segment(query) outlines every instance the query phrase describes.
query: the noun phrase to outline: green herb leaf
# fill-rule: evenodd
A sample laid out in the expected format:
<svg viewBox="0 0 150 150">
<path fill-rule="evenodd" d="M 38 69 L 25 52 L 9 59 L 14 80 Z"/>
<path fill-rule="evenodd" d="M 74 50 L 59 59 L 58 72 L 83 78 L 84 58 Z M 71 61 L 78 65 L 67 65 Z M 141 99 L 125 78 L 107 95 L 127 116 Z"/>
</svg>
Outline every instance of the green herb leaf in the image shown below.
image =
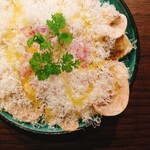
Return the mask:
<svg viewBox="0 0 150 150">
<path fill-rule="evenodd" d="M 40 50 L 47 50 L 45 49 L 51 50 L 51 43 L 48 41 L 46 41 L 43 35 L 39 33 L 38 32 L 35 36 L 34 34 L 34 37 L 30 38 L 27 42 L 28 47 L 31 47 L 35 41 L 37 43 L 40 45 Z"/>
<path fill-rule="evenodd" d="M 79 64 L 80 66 L 80 61 L 79 60 L 75 60 L 74 64 L 74 68 L 78 68 Z"/>
<path fill-rule="evenodd" d="M 47 25 L 50 30 L 56 35 L 59 35 L 59 30 L 65 27 L 66 23 L 66 20 L 61 13 L 56 13 L 52 15 L 52 20 L 47 20 Z"/>
<path fill-rule="evenodd" d="M 32 57 L 29 62 L 30 65 L 33 70 L 36 71 L 40 69 L 41 67 L 41 58 L 39 53 L 34 53 Z"/>
<path fill-rule="evenodd" d="M 52 15 L 52 18 L 56 26 L 57 25 L 59 28 L 60 29 L 64 28 L 66 24 L 66 20 L 62 14 L 63 13 L 56 13 Z"/>
<path fill-rule="evenodd" d="M 48 78 L 49 78 L 50 75 L 58 75 L 64 71 L 67 72 L 71 72 L 74 68 L 78 68 L 79 64 L 80 64 L 79 60 L 74 60 L 74 59 L 73 55 L 67 52 L 63 55 L 64 52 L 63 45 L 72 43 L 73 37 L 70 33 L 60 32 L 60 29 L 63 29 L 66 25 L 66 20 L 61 13 L 57 13 L 52 15 L 52 19 L 51 20 L 47 20 L 47 25 L 51 32 L 45 36 L 40 33 L 35 34 L 32 38 L 30 38 L 27 42 L 28 47 L 31 47 L 34 42 L 38 44 L 39 44 L 39 50 L 48 50 L 50 51 L 46 51 L 38 52 L 34 53 L 32 57 L 29 61 L 29 63 L 31 67 L 35 72 L 39 80 L 44 80 Z M 53 44 L 53 48 L 51 45 L 50 37 L 57 37 L 58 39 L 58 43 L 55 48 Z M 51 58 L 54 56 L 58 57 L 58 59 L 56 58 Z M 57 62 L 53 61 L 56 60 L 57 60 Z M 53 35 L 50 34 L 53 33 Z M 58 51 L 59 49 L 59 53 Z"/>
<path fill-rule="evenodd" d="M 34 42 L 38 43 L 39 44 L 44 43 L 45 40 L 42 34 L 38 33 L 34 36 Z"/>
<path fill-rule="evenodd" d="M 34 42 L 34 37 L 33 37 L 29 39 L 28 38 L 27 44 L 29 48 L 32 46 L 35 41 Z"/>
<path fill-rule="evenodd" d="M 62 60 L 63 64 L 62 62 L 62 70 L 67 72 L 71 72 L 74 68 L 77 68 L 79 64 L 79 60 L 74 61 L 73 59 L 73 55 L 68 53 L 68 51 L 64 56 L 63 54 Z"/>
<path fill-rule="evenodd" d="M 51 50 L 51 43 L 50 42 L 44 41 L 44 42 L 40 44 L 40 50 L 47 50 L 45 49 Z"/>
<path fill-rule="evenodd" d="M 59 39 L 61 43 L 70 44 L 72 42 L 73 38 L 74 37 L 70 34 L 66 33 L 62 33 L 61 35 L 60 33 Z"/>
<path fill-rule="evenodd" d="M 41 57 L 43 58 L 41 58 L 43 63 L 47 62 L 47 63 L 51 62 L 51 58 L 52 60 L 50 53 L 43 53 Z"/>
<path fill-rule="evenodd" d="M 61 65 L 58 63 L 50 63 L 46 65 L 45 68 L 44 68 L 49 75 L 57 75 L 61 73 Z"/>
<path fill-rule="evenodd" d="M 49 76 L 49 75 L 46 71 L 45 69 L 41 69 L 39 70 L 38 70 L 35 72 L 38 78 L 38 80 L 44 80 L 48 78 Z"/>
<path fill-rule="evenodd" d="M 50 75 L 57 75 L 61 73 L 61 68 L 60 64 L 56 63 L 49 63 L 45 65 L 44 68 L 36 71 L 36 75 L 37 75 L 39 80 L 43 80 L 47 79 Z"/>
</svg>

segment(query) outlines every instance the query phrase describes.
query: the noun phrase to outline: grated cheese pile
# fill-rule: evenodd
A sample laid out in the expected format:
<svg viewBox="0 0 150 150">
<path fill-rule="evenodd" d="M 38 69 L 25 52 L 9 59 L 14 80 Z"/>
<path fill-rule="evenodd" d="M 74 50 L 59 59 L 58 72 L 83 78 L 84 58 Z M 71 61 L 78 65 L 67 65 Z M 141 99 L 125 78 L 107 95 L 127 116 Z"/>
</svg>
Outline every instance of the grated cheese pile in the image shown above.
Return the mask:
<svg viewBox="0 0 150 150">
<path fill-rule="evenodd" d="M 102 4 L 97 0 L 25 0 L 0 0 L 0 16 L 1 20 L 0 29 L 0 109 L 3 111 L 9 112 L 14 118 L 20 121 L 34 123 L 39 121 L 39 119 L 43 119 L 48 124 L 50 128 L 57 124 L 64 130 L 70 130 L 65 128 L 68 124 L 73 127 L 81 118 L 85 123 L 93 119 L 93 115 L 97 114 L 93 107 L 93 104 L 100 104 L 105 105 L 113 100 L 111 99 L 117 92 L 116 84 L 119 84 L 115 76 L 112 68 L 112 64 L 116 64 L 118 60 L 110 62 L 108 60 L 116 41 L 113 35 L 115 34 L 116 30 L 111 24 L 120 14 L 113 5 L 106 3 Z M 36 32 L 46 32 L 45 23 L 47 19 L 50 19 L 51 15 L 58 12 L 62 13 L 66 19 L 67 23 L 67 28 L 74 38 L 72 44 L 66 48 L 75 56 L 73 57 L 80 59 L 81 63 L 81 67 L 72 71 L 71 73 L 64 73 L 54 76 L 50 76 L 46 81 L 39 81 L 32 70 L 29 65 L 29 60 L 34 52 L 37 50 L 37 46 L 28 48 L 26 42 Z"/>
</svg>

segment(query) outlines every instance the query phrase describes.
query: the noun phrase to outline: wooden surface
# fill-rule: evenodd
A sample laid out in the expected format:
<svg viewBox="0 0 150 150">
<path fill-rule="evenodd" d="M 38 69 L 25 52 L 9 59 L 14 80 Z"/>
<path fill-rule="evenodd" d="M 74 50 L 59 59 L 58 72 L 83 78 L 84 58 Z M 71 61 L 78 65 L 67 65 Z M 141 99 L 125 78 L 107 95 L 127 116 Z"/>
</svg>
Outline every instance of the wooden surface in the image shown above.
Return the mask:
<svg viewBox="0 0 150 150">
<path fill-rule="evenodd" d="M 150 8 L 150 0 L 125 0 L 133 15 L 135 19 L 139 32 L 141 43 L 141 55 L 138 73 L 131 92 L 129 105 L 125 111 L 120 115 L 116 117 L 108 118 L 103 118 L 101 126 L 95 129 L 89 128 L 84 131 L 79 132 L 63 136 L 62 135 L 52 136 L 44 136 L 31 134 L 18 129 L 10 125 L 6 122 L 0 119 L 0 149 L 3 150 L 8 149 L 6 150 L 13 149 L 19 150 L 26 149 L 47 149 L 51 150 L 64 149 L 79 149 L 86 150 L 90 149 L 94 150 L 105 149 L 139 149 L 139 150 L 150 149 Z"/>
</svg>

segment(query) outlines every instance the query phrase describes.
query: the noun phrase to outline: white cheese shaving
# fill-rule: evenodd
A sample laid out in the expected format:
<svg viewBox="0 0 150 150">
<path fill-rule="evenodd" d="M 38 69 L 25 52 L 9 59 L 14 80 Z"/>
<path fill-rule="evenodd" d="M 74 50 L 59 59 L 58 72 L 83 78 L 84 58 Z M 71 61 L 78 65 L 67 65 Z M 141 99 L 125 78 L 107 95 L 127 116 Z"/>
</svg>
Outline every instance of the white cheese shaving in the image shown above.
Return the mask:
<svg viewBox="0 0 150 150">
<path fill-rule="evenodd" d="M 101 102 L 105 103 L 111 101 L 110 97 L 115 94 L 114 79 L 112 73 L 109 69 L 110 66 L 87 69 L 86 67 L 83 69 L 75 70 L 69 74 L 65 74 L 57 76 L 52 76 L 48 79 L 44 81 L 38 81 L 37 77 L 32 73 L 28 79 L 22 81 L 23 76 L 29 73 L 30 69 L 28 61 L 32 54 L 28 52 L 26 43 L 28 38 L 31 37 L 31 31 L 45 27 L 46 20 L 50 18 L 53 13 L 60 12 L 64 15 L 67 21 L 67 25 L 74 38 L 73 42 L 67 49 L 76 57 L 80 57 L 88 62 L 93 64 L 104 60 L 110 56 L 110 50 L 114 44 L 116 39 L 108 38 L 114 31 L 110 24 L 119 14 L 119 13 L 112 4 L 104 3 L 100 8 L 100 4 L 98 0 L 38 0 L 14 0 L 19 6 L 19 13 L 16 12 L 14 4 L 10 1 L 5 0 L 0 0 L 0 16 L 1 20 L 0 29 L 0 37 L 2 37 L 2 41 L 0 44 L 0 108 L 5 110 L 5 103 L 7 106 L 7 110 L 15 109 L 10 102 L 11 101 L 32 107 L 32 102 L 38 101 L 42 102 L 40 107 L 51 110 L 51 114 L 45 114 L 42 116 L 51 115 L 47 121 L 50 128 L 56 124 L 61 126 L 63 123 L 65 117 L 72 113 L 71 118 L 75 120 L 82 119 L 86 122 L 92 120 L 92 116 L 96 113 L 92 107 L 92 102 L 97 103 Z M 14 23 L 9 24 L 10 19 L 13 15 L 13 13 L 16 13 L 14 20 L 19 19 Z M 3 36 L 7 31 L 8 27 L 12 29 L 10 35 L 12 38 L 7 35 Z M 3 100 L 9 101 L 7 105 Z M 78 106 L 77 101 L 82 101 Z M 21 12 L 18 19 L 16 16 Z M 28 92 L 32 95 L 27 96 Z M 25 86 L 27 87 L 25 91 Z"/>
</svg>

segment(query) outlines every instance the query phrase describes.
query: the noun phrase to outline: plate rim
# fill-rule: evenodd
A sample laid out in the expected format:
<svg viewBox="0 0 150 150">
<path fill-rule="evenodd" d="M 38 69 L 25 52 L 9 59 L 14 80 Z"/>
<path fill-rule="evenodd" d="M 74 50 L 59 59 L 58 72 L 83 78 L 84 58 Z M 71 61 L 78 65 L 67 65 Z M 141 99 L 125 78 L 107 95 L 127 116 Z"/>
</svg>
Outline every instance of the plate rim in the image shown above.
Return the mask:
<svg viewBox="0 0 150 150">
<path fill-rule="evenodd" d="M 134 26 L 134 28 L 133 28 L 137 42 L 136 45 L 137 45 L 136 54 L 136 60 L 135 61 L 133 73 L 131 79 L 130 85 L 130 89 L 131 89 L 135 80 L 138 70 L 138 68 L 140 60 L 140 40 L 138 31 L 136 23 L 131 11 L 130 10 L 126 3 L 125 4 L 124 0 L 119 0 L 124 7 L 128 14 L 130 18 L 130 20 Z"/>
<path fill-rule="evenodd" d="M 125 2 L 123 1 L 125 0 L 118 0 L 122 5 L 127 13 L 129 15 L 130 19 L 131 22 L 134 27 L 134 29 L 133 27 L 134 33 L 137 41 L 136 45 L 137 45 L 136 53 L 135 51 L 136 57 L 134 65 L 134 68 L 130 81 L 131 79 L 130 84 L 130 89 L 131 89 L 136 77 L 138 71 L 138 67 L 140 60 L 140 40 L 138 31 L 136 23 L 132 14 L 129 8 Z M 91 123 L 87 124 L 86 123 L 83 127 L 79 127 L 77 130 L 73 131 L 61 131 L 57 132 L 45 131 L 38 131 L 24 126 L 17 123 L 15 122 L 18 120 L 12 121 L 7 117 L 3 114 L 1 113 L 6 113 L 8 112 L 4 112 L 0 111 L 0 117 L 5 121 L 9 123 L 9 124 L 14 126 L 25 131 L 27 131 L 31 133 L 43 135 L 59 135 L 75 132 L 81 130 L 90 126 L 91 126 Z M 112 0 L 108 0 L 110 1 Z"/>
</svg>

